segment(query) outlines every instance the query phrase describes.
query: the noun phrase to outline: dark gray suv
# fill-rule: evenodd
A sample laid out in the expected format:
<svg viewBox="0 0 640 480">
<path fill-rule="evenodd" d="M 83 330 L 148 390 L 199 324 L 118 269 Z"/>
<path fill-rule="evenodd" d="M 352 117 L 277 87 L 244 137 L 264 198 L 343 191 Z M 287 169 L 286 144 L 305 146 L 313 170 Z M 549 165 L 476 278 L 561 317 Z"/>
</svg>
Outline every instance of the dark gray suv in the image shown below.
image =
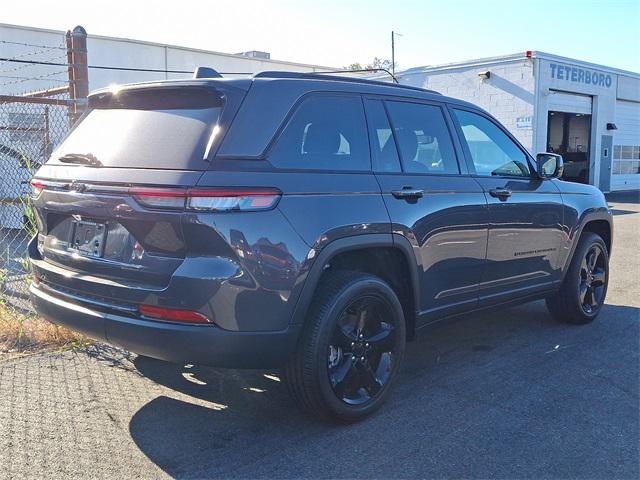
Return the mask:
<svg viewBox="0 0 640 480">
<path fill-rule="evenodd" d="M 199 79 L 130 85 L 91 94 L 87 113 L 30 183 L 39 231 L 29 246 L 34 275 L 30 293 L 37 311 L 53 322 L 138 353 L 163 360 L 237 368 L 282 368 L 290 390 L 303 406 L 320 415 L 353 422 L 381 406 L 402 363 L 406 342 L 421 328 L 443 318 L 493 306 L 546 298 L 551 313 L 562 322 L 587 323 L 597 316 L 605 300 L 612 239 L 611 215 L 602 193 L 593 187 L 560 181 L 562 158 L 544 153 L 534 158 L 491 116 L 476 106 L 425 90 L 372 81 L 308 74 L 264 72 L 248 79 Z"/>
</svg>

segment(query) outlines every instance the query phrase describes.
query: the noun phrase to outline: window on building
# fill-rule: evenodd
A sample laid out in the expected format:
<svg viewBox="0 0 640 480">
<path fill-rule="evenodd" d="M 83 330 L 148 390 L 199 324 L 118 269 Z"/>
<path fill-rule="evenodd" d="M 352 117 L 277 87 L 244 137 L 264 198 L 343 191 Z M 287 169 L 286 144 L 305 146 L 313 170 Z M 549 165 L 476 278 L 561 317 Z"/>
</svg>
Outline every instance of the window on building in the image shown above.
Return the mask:
<svg viewBox="0 0 640 480">
<path fill-rule="evenodd" d="M 460 173 L 450 134 L 445 121 L 441 108 L 437 106 L 415 103 L 390 101 L 386 102 L 397 140 L 403 167 L 405 172 L 414 173 L 449 174 L 455 174 Z"/>
<path fill-rule="evenodd" d="M 529 177 L 530 173 L 526 156 L 522 150 L 495 124 L 483 116 L 463 110 L 454 110 L 470 152 L 477 174 L 491 176 L 518 176 Z"/>
<path fill-rule="evenodd" d="M 613 175 L 636 174 L 640 173 L 640 146 L 617 145 L 614 146 L 613 159 Z"/>
<path fill-rule="evenodd" d="M 268 158 L 273 165 L 280 168 L 359 171 L 370 170 L 369 149 L 363 106 L 360 97 L 316 95 L 308 98 L 301 103 L 289 121 Z"/>
</svg>

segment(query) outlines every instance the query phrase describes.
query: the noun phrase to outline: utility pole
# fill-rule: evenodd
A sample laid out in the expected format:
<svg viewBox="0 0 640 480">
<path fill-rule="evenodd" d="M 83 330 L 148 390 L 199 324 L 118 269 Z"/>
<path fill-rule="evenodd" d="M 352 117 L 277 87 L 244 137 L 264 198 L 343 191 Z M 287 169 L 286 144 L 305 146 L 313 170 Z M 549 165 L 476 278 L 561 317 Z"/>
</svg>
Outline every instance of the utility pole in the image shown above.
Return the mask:
<svg viewBox="0 0 640 480">
<path fill-rule="evenodd" d="M 391 57 L 392 63 L 391 67 L 392 69 L 392 73 L 395 77 L 395 41 L 394 43 L 395 37 L 395 33 L 393 30 L 391 33 Z"/>
<path fill-rule="evenodd" d="M 395 78 L 395 36 L 402 36 L 402 34 L 392 31 L 391 34 L 391 58 L 392 66 L 391 64 L 392 73 Z"/>
</svg>

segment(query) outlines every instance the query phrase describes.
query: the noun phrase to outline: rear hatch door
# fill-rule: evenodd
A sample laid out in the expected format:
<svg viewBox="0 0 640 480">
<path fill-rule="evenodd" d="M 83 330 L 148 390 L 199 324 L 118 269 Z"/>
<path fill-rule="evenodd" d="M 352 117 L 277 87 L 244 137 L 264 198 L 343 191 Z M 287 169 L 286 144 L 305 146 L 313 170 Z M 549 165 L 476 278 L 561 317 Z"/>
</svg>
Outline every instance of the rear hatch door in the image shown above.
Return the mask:
<svg viewBox="0 0 640 480">
<path fill-rule="evenodd" d="M 88 111 L 38 172 L 32 182 L 32 198 L 38 229 L 38 251 L 43 260 L 55 266 L 98 277 L 121 280 L 144 287 L 164 288 L 186 254 L 181 219 L 180 197 L 174 193 L 196 185 L 233 116 L 246 92 L 241 83 L 229 84 L 222 81 L 198 81 L 127 87 L 118 91 L 104 91 L 90 97 Z"/>
</svg>

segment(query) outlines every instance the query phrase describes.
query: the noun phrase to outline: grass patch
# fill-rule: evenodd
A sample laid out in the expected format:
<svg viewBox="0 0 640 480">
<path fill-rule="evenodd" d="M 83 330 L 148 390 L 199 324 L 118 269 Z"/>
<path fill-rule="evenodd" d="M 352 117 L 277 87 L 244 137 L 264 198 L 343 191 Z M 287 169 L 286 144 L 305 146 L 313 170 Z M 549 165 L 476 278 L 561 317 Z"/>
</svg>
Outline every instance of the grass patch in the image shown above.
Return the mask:
<svg viewBox="0 0 640 480">
<path fill-rule="evenodd" d="M 0 304 L 0 356 L 18 356 L 43 351 L 82 347 L 92 343 L 88 338 L 74 331 L 55 325 L 40 317 L 33 315 L 21 313 Z"/>
</svg>

